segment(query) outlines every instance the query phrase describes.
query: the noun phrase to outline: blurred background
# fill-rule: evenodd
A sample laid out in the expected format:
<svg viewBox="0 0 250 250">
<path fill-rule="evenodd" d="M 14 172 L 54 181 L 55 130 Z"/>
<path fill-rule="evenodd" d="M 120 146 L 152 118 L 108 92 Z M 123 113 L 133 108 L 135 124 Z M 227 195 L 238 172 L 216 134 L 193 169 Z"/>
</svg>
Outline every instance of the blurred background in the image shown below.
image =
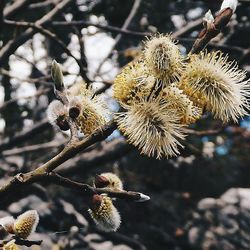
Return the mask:
<svg viewBox="0 0 250 250">
<path fill-rule="evenodd" d="M 246 117 L 237 124 L 224 124 L 211 118 L 210 114 L 205 114 L 202 119 L 190 127 L 190 134 L 179 157 L 170 159 L 157 160 L 143 156 L 116 131 L 106 140 L 97 144 L 61 165 L 58 170 L 62 175 L 78 181 L 91 184 L 95 175 L 108 171 L 116 172 L 124 182 L 126 190 L 139 191 L 150 196 L 151 200 L 143 204 L 120 200 L 115 203 L 122 215 L 122 225 L 117 233 L 104 233 L 96 228 L 87 211 L 86 200 L 78 193 L 53 185 L 43 186 L 35 184 L 28 190 L 19 190 L 15 197 L 9 197 L 0 203 L 0 218 L 7 215 L 17 215 L 29 209 L 36 209 L 41 217 L 37 233 L 33 234 L 31 240 L 43 240 L 42 246 L 34 246 L 28 249 L 59 250 L 63 249 L 122 250 L 138 249 L 175 250 L 204 249 L 233 250 L 250 249 L 250 117 Z M 60 151 L 67 141 L 68 135 L 50 126 L 46 117 L 46 107 L 54 99 L 53 84 L 50 74 L 51 61 L 55 59 L 62 64 L 65 83 L 68 87 L 79 81 L 85 81 L 91 84 L 96 92 L 102 95 L 111 111 L 117 111 L 117 104 L 112 98 L 112 83 L 116 75 L 124 65 L 138 55 L 146 35 L 157 32 L 164 33 L 172 32 L 179 42 L 179 47 L 183 54 L 187 54 L 202 27 L 202 18 L 209 9 L 214 13 L 219 10 L 221 1 L 161 0 L 46 0 L 42 1 L 22 0 L 1 0 L 0 5 L 0 185 L 19 172 L 26 172 L 36 168 L 50 159 Z M 229 54 L 229 58 L 238 62 L 240 66 L 250 73 L 250 1 L 242 0 L 229 25 L 208 45 L 207 50 L 220 50 Z"/>
</svg>

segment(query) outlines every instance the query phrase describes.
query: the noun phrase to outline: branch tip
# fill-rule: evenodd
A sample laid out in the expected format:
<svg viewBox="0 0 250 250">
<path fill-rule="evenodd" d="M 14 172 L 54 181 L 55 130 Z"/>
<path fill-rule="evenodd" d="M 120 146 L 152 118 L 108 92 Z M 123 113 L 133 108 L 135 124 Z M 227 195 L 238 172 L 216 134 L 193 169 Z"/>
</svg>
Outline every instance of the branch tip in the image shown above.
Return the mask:
<svg viewBox="0 0 250 250">
<path fill-rule="evenodd" d="M 136 201 L 139 202 L 144 202 L 150 200 L 150 197 L 142 193 L 137 193 L 140 195 L 140 199 Z"/>
<path fill-rule="evenodd" d="M 236 10 L 238 4 L 238 0 L 224 0 L 221 6 L 221 7 L 220 11 L 224 11 L 222 10 L 229 8 L 233 11 L 233 14 Z"/>
</svg>

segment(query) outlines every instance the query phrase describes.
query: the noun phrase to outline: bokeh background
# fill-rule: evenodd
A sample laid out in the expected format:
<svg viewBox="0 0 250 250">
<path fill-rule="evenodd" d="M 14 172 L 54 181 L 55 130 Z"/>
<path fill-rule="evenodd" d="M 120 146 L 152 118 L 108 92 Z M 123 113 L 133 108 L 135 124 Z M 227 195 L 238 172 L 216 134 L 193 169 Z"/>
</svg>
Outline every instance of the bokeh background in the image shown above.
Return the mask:
<svg viewBox="0 0 250 250">
<path fill-rule="evenodd" d="M 151 200 L 142 204 L 120 200 L 116 202 L 122 217 L 122 225 L 117 233 L 104 233 L 96 228 L 88 213 L 86 200 L 78 193 L 52 185 L 33 185 L 27 190 L 18 190 L 15 197 L 8 197 L 0 203 L 0 217 L 11 214 L 15 216 L 29 209 L 37 209 L 41 218 L 37 233 L 33 234 L 31 240 L 44 240 L 42 246 L 34 246 L 28 249 L 61 250 L 71 249 L 114 250 L 144 249 L 155 250 L 179 250 L 200 249 L 233 250 L 250 249 L 250 117 L 246 117 L 237 124 L 224 124 L 211 118 L 210 114 L 205 114 L 202 119 L 190 127 L 190 134 L 179 157 L 170 159 L 157 160 L 143 156 L 116 131 L 106 140 L 97 144 L 57 168 L 62 175 L 78 181 L 91 184 L 95 175 L 103 172 L 110 171 L 117 173 L 123 181 L 126 189 L 142 192 L 150 196 Z M 214 13 L 219 10 L 221 1 L 214 0 L 200 1 L 180 0 L 176 1 L 166 0 L 75 0 L 70 1 L 52 0 L 37 1 L 27 0 L 4 0 L 0 4 L 0 185 L 19 172 L 27 172 L 46 162 L 59 152 L 66 143 L 68 135 L 49 125 L 46 116 L 46 108 L 54 97 L 50 68 L 53 58 L 62 63 L 65 83 L 68 87 L 82 80 L 90 83 L 97 92 L 102 94 L 111 112 L 117 111 L 118 105 L 112 98 L 112 83 L 119 69 L 139 54 L 145 36 L 155 32 L 166 33 L 172 32 L 179 41 L 179 47 L 184 55 L 188 52 L 202 27 L 202 18 L 209 9 Z M 238 62 L 240 66 L 250 73 L 250 0 L 240 1 L 238 8 L 229 25 L 208 45 L 207 50 L 220 50 L 229 54 L 229 58 Z M 54 35 L 54 38 L 38 29 L 28 27 L 54 9 L 62 2 L 68 2 L 58 13 L 41 26 Z M 19 22 L 2 22 L 2 18 Z"/>
</svg>

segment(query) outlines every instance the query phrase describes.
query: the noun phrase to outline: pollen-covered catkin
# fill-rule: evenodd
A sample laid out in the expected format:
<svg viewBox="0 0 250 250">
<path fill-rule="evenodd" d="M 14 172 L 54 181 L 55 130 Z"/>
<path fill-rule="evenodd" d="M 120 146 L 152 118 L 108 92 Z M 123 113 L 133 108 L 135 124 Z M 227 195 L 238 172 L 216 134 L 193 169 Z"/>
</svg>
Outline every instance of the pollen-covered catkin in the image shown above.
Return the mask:
<svg viewBox="0 0 250 250">
<path fill-rule="evenodd" d="M 165 101 L 171 101 L 172 105 L 172 108 L 176 109 L 176 112 L 179 114 L 180 118 L 180 122 L 181 124 L 185 124 L 187 125 L 196 122 L 202 115 L 202 109 L 194 105 L 187 95 L 183 93 L 183 91 L 178 88 L 176 83 L 173 83 L 163 89 L 161 94 Z"/>
<path fill-rule="evenodd" d="M 100 96 L 94 96 L 93 90 L 87 88 L 85 84 L 78 84 L 72 87 L 68 92 L 69 94 L 68 99 L 69 97 L 69 112 L 71 117 L 74 118 L 79 130 L 85 135 L 89 135 L 90 134 L 99 127 L 105 124 L 107 120 L 108 113 L 105 104 Z M 77 96 L 73 95 L 77 92 L 78 94 Z"/>
<path fill-rule="evenodd" d="M 204 51 L 198 55 L 194 55 L 190 57 L 190 61 L 187 66 L 181 78 L 179 87 L 183 90 L 186 95 L 188 95 L 195 105 L 202 107 L 211 112 L 215 118 L 221 119 L 223 122 L 227 122 L 231 120 L 237 122 L 237 120 L 247 114 L 247 110 L 249 110 L 249 102 L 247 99 L 250 95 L 250 81 L 246 79 L 246 73 L 238 68 L 237 63 L 229 61 L 227 56 L 224 56 L 220 51 L 208 53 Z"/>
<path fill-rule="evenodd" d="M 36 210 L 29 210 L 22 214 L 15 220 L 14 227 L 14 234 L 21 238 L 26 239 L 29 235 L 35 231 L 39 221 L 39 216 Z"/>
<path fill-rule="evenodd" d="M 150 80 L 152 76 L 150 78 L 147 68 L 143 62 L 141 61 L 143 60 L 138 60 L 130 63 L 122 69 L 122 70 L 116 77 L 114 81 L 113 90 L 113 95 L 116 100 L 122 104 L 129 104 L 150 93 Z"/>
<path fill-rule="evenodd" d="M 181 118 L 177 111 L 173 106 L 173 102 L 170 100 L 165 100 L 160 96 L 156 98 L 141 99 L 141 101 L 130 106 L 124 106 L 126 111 L 115 116 L 119 130 L 128 138 L 128 142 L 138 147 L 142 154 L 158 158 L 175 156 L 179 153 L 178 146 L 182 147 L 179 141 L 184 139 L 183 126 L 180 122 Z"/>
<path fill-rule="evenodd" d="M 179 78 L 184 66 L 183 59 L 178 47 L 170 35 L 156 35 L 148 39 L 145 43 L 144 53 L 145 63 L 148 68 L 149 72 L 158 79 L 160 79 L 167 85 L 179 79 Z"/>
<path fill-rule="evenodd" d="M 101 230 L 106 231 L 118 231 L 116 230 L 120 227 L 121 221 L 120 215 L 119 213 L 113 204 L 112 199 L 109 197 L 105 195 L 93 195 L 92 204 L 90 209 L 88 210 L 92 218 L 96 224 Z"/>
</svg>

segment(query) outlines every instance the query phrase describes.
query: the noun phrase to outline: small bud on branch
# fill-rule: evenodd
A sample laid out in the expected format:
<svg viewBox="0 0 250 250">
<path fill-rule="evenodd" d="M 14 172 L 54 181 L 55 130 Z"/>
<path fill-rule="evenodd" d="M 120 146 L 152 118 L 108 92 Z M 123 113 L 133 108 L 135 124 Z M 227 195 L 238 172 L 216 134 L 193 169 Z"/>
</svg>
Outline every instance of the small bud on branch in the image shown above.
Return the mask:
<svg viewBox="0 0 250 250">
<path fill-rule="evenodd" d="M 51 73 L 52 79 L 53 79 L 55 84 L 55 88 L 60 91 L 62 91 L 64 89 L 63 78 L 62 70 L 61 69 L 60 64 L 57 63 L 56 60 L 53 60 L 51 67 Z"/>
<path fill-rule="evenodd" d="M 220 11 L 224 11 L 222 10 L 229 8 L 233 11 L 233 14 L 236 10 L 238 4 L 238 0 L 224 0 L 221 6 L 221 7 Z"/>
</svg>

